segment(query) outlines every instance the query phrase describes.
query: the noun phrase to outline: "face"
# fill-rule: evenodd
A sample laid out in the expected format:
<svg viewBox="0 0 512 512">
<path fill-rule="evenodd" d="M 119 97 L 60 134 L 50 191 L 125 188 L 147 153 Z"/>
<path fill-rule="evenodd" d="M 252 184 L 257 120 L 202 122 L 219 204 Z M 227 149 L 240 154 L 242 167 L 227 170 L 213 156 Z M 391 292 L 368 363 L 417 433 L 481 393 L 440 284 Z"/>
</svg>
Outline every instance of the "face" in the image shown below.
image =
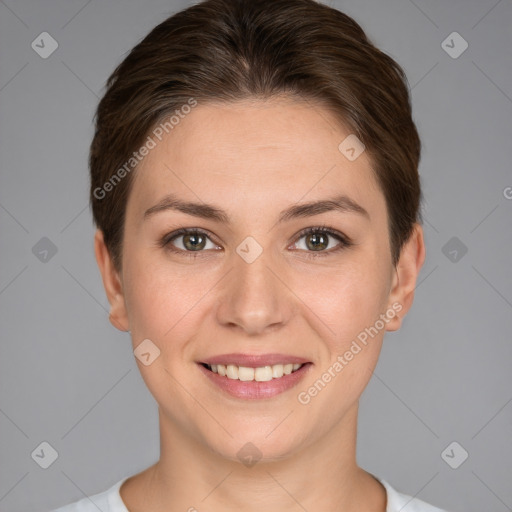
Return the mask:
<svg viewBox="0 0 512 512">
<path fill-rule="evenodd" d="M 403 265 L 404 279 L 399 283 L 391 260 L 385 199 L 373 176 L 370 161 L 366 152 L 351 162 L 337 147 L 351 133 L 341 127 L 327 110 L 287 99 L 255 100 L 223 105 L 199 104 L 153 148 L 138 167 L 127 206 L 119 293 L 109 293 L 115 324 L 131 331 L 134 350 L 145 340 L 151 340 L 147 352 L 160 355 L 147 366 L 138 362 L 142 377 L 159 405 L 162 421 L 232 460 L 243 445 L 250 441 L 267 457 L 282 457 L 313 444 L 328 432 L 341 428 L 350 411 L 354 410 L 376 364 L 385 330 L 396 330 L 411 301 L 415 276 L 423 260 L 416 250 Z M 225 354 L 264 355 L 260 361 L 245 361 L 247 368 L 295 360 L 308 362 L 294 374 L 262 382 L 235 381 L 205 368 L 201 363 Z M 264 380 L 268 377 L 267 370 L 258 371 Z M 282 354 L 275 360 L 267 354 Z M 231 386 L 219 385 L 221 378 Z M 196 207 L 179 205 L 196 202 Z"/>
</svg>

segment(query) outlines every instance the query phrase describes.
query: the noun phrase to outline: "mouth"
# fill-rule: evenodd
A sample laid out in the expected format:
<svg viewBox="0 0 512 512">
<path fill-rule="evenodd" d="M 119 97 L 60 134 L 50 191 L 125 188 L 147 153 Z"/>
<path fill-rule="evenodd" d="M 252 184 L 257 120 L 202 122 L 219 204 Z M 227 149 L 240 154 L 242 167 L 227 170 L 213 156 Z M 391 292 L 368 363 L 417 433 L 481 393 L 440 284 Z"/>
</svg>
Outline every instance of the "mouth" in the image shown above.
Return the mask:
<svg viewBox="0 0 512 512">
<path fill-rule="evenodd" d="M 254 363 L 250 366 L 246 366 L 231 364 L 213 364 L 202 362 L 197 363 L 197 367 L 214 387 L 226 393 L 231 397 L 247 400 L 271 398 L 295 387 L 306 375 L 314 364 L 310 362 L 298 363 L 289 363 L 258 366 Z"/>
<path fill-rule="evenodd" d="M 201 363 L 201 365 L 210 371 L 217 374 L 222 377 L 227 377 L 228 379 L 246 382 L 256 381 L 257 382 L 267 382 L 276 379 L 280 379 L 285 375 L 289 375 L 297 371 L 306 364 L 312 363 L 292 363 L 269 365 L 254 367 L 244 366 L 240 366 L 232 364 L 213 364 Z"/>
</svg>

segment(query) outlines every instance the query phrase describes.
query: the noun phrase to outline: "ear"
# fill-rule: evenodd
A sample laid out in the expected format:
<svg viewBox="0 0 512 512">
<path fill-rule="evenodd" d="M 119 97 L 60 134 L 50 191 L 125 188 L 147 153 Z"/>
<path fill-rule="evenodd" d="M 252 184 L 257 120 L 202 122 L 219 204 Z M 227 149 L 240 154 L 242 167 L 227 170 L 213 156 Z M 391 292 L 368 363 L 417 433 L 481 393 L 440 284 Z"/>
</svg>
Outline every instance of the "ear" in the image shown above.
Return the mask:
<svg viewBox="0 0 512 512">
<path fill-rule="evenodd" d="M 111 307 L 110 312 L 109 319 L 113 326 L 122 331 L 129 331 L 129 324 L 123 290 L 122 281 L 118 273 L 113 264 L 110 254 L 104 241 L 103 232 L 98 229 L 95 234 L 94 241 L 94 246 L 96 259 L 102 278 L 107 297 Z"/>
<path fill-rule="evenodd" d="M 412 234 L 407 242 L 403 246 L 398 263 L 395 269 L 388 301 L 388 307 L 397 313 L 394 318 L 386 324 L 386 331 L 397 331 L 401 326 L 402 320 L 412 305 L 414 297 L 414 292 L 418 275 L 425 259 L 426 252 L 423 235 L 423 229 L 419 223 L 415 223 Z"/>
</svg>

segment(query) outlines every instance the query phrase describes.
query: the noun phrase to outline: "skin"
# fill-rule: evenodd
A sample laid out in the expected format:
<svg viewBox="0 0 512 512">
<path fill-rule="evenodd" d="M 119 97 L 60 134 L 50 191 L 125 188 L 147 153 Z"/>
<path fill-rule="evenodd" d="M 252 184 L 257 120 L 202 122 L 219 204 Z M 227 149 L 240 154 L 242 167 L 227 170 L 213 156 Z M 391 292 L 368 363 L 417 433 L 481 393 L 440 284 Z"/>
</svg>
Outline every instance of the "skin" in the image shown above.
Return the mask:
<svg viewBox="0 0 512 512">
<path fill-rule="evenodd" d="M 350 133 L 324 108 L 282 97 L 269 100 L 246 100 L 230 104 L 199 104 L 144 158 L 136 172 L 127 206 L 121 271 L 114 268 L 100 230 L 95 235 L 95 253 L 111 308 L 111 321 L 119 330 L 130 331 L 134 350 L 144 339 L 149 339 L 160 349 L 160 356 L 147 367 L 136 358 L 142 377 L 159 406 L 161 458 L 156 464 L 127 480 L 119 492 L 130 512 L 198 511 L 322 511 L 329 510 L 386 512 L 386 494 L 382 484 L 356 464 L 356 441 L 358 402 L 377 363 L 385 331 L 396 331 L 412 304 L 417 277 L 426 255 L 421 226 L 417 223 L 396 268 L 392 266 L 385 199 L 374 178 L 367 151 L 351 162 L 337 148 Z M 301 356 L 314 363 L 299 385 L 272 398 L 251 401 L 230 397 L 204 377 L 196 362 L 211 356 L 231 352 L 258 354 L 276 352 Z M 359 333 L 374 323 L 395 302 L 403 308 L 306 406 L 297 401 L 298 392 L 307 390 L 348 348 Z M 351 212 L 329 211 L 276 224 L 280 211 L 292 205 L 330 197 L 336 193 L 344 193 L 367 210 L 370 218 Z M 162 211 L 144 219 L 144 213 L 170 191 L 184 200 L 213 204 L 227 212 L 230 225 L 172 210 Z M 330 235 L 321 257 L 307 259 L 306 254 L 319 254 L 305 244 L 312 236 L 297 236 L 301 229 L 325 225 L 349 237 L 355 245 L 327 254 L 341 242 Z M 202 252 L 186 251 L 183 235 L 171 242 L 180 254 L 158 245 L 159 239 L 181 227 L 202 229 L 211 233 Z M 252 236 L 262 248 L 262 254 L 249 265 L 235 250 L 247 236 Z M 249 441 L 262 452 L 262 459 L 252 467 L 243 466 L 236 453 Z"/>
</svg>

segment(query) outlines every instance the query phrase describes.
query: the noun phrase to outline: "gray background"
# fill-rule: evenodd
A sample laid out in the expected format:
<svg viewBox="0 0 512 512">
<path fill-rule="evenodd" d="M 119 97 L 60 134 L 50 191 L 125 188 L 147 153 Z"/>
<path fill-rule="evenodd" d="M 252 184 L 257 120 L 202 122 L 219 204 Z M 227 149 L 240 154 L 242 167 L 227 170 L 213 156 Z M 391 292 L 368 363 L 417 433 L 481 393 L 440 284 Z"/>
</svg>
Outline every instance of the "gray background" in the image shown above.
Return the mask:
<svg viewBox="0 0 512 512">
<path fill-rule="evenodd" d="M 157 407 L 138 372 L 128 335 L 109 326 L 107 302 L 93 255 L 93 228 L 88 206 L 87 153 L 92 134 L 92 116 L 106 79 L 125 53 L 162 19 L 190 4 L 184 1 L 5 0 L 0 2 L 0 226 L 1 230 L 0 315 L 2 334 L 0 369 L 0 510 L 5 511 L 43 511 L 103 490 L 121 478 L 136 473 L 156 461 L 159 454 Z M 406 493 L 455 512 L 512 510 L 512 342 L 512 272 L 512 172 L 512 1 L 356 0 L 329 2 L 358 21 L 372 40 L 405 68 L 412 91 L 414 115 L 424 145 L 420 172 L 426 200 L 424 206 L 427 259 L 421 272 L 414 305 L 400 331 L 387 334 L 379 363 L 361 402 L 358 459 L 361 466 Z M 60 46 L 45 60 L 30 47 L 41 32 L 48 31 Z M 60 456 L 47 470 L 41 468 L 30 455 L 45 440 Z M 470 45 L 458 58 L 452 58 L 441 45 L 456 30 Z M 456 465 L 466 449 L 470 457 L 455 470 L 440 455 L 453 440 L 460 444 L 445 459 Z M 32 249 L 45 236 L 58 248 L 47 255 Z"/>
</svg>

